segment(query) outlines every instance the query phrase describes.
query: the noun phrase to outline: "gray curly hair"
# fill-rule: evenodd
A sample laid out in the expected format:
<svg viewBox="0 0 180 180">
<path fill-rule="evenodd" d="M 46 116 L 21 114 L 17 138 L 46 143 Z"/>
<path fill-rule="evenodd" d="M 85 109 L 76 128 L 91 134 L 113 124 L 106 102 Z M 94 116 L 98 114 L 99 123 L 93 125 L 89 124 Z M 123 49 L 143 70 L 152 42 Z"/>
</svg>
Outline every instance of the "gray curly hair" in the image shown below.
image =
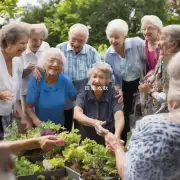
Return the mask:
<svg viewBox="0 0 180 180">
<path fill-rule="evenodd" d="M 30 32 L 29 31 L 29 27 L 30 25 L 26 23 L 20 22 L 15 22 L 11 23 L 7 25 L 3 26 L 0 32 L 0 46 L 2 49 L 6 49 L 8 46 L 8 44 L 14 44 L 19 40 L 21 39 L 22 35 L 25 35 L 29 37 Z"/>
</svg>

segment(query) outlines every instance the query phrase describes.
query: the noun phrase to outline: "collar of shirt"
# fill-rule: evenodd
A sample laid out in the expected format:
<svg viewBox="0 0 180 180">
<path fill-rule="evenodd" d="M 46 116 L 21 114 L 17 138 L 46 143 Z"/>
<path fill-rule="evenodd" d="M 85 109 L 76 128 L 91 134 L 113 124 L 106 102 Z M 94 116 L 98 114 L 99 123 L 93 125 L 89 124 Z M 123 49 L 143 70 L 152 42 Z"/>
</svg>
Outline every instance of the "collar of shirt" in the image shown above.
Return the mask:
<svg viewBox="0 0 180 180">
<path fill-rule="evenodd" d="M 43 41 L 41 45 L 35 54 L 38 52 L 41 52 L 45 50 L 44 48 L 44 44 Z M 34 54 L 30 49 L 29 45 L 28 43 L 26 50 L 25 49 L 25 54 L 29 54 L 33 53 Z"/>
<path fill-rule="evenodd" d="M 86 54 L 86 51 L 85 44 L 81 50 L 80 50 L 78 54 Z M 73 51 L 74 52 L 71 47 L 69 43 L 67 45 L 67 51 Z"/>
<path fill-rule="evenodd" d="M 107 86 L 107 90 L 103 90 L 103 93 L 99 101 L 104 102 L 109 102 L 110 97 L 111 93 L 110 90 L 111 92 L 110 86 Z M 88 95 L 88 100 L 93 100 L 97 101 L 95 97 L 94 92 L 91 88 L 90 84 L 89 86 Z"/>
<path fill-rule="evenodd" d="M 56 83 L 54 85 L 50 86 L 48 86 L 46 82 L 45 73 L 43 72 L 41 73 L 42 77 L 42 81 L 41 81 L 43 89 L 45 89 L 47 91 L 57 91 L 61 86 L 63 82 L 63 73 L 62 73 L 58 75 L 58 79 Z"/>
<path fill-rule="evenodd" d="M 132 48 L 132 43 L 129 43 L 131 42 L 127 39 L 125 39 L 125 51 Z M 110 53 L 115 54 L 117 54 L 116 50 L 111 46 Z"/>
</svg>

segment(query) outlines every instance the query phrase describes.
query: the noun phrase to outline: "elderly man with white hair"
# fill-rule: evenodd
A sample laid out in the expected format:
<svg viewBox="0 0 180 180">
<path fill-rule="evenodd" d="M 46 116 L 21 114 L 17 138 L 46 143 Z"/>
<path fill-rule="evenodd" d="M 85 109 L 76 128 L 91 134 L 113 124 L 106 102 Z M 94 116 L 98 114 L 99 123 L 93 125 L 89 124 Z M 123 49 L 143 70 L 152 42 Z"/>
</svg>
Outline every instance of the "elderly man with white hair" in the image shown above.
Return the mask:
<svg viewBox="0 0 180 180">
<path fill-rule="evenodd" d="M 64 42 L 56 46 L 59 48 L 64 52 L 65 56 L 67 59 L 67 63 L 64 67 L 64 73 L 69 76 L 72 80 L 74 85 L 78 91 L 86 85 L 88 81 L 87 73 L 94 63 L 100 61 L 100 57 L 95 48 L 87 44 L 86 44 L 88 40 L 89 36 L 89 31 L 87 27 L 83 24 L 77 23 L 70 27 L 68 37 L 69 41 L 68 42 Z M 73 110 L 74 104 L 70 101 L 68 101 L 65 108 L 65 118 L 67 119 L 65 127 L 68 129 L 66 130 L 71 130 L 72 126 L 73 118 Z M 77 123 L 75 121 L 75 127 L 77 128 L 79 127 Z"/>
<path fill-rule="evenodd" d="M 119 19 L 115 19 L 108 23 L 106 30 L 106 34 L 108 39 L 111 46 L 108 49 L 106 53 L 105 58 L 106 62 L 112 67 L 115 80 L 114 85 L 117 90 L 122 89 L 123 93 L 124 107 L 125 122 L 125 126 L 124 130 L 122 134 L 122 138 L 125 142 L 127 138 L 127 133 L 130 129 L 129 124 L 129 116 L 132 110 L 134 93 L 136 93 L 138 89 L 140 78 L 141 80 L 144 76 L 145 59 L 144 52 L 144 42 L 141 38 L 137 37 L 133 38 L 127 38 L 128 32 L 128 24 L 123 20 Z"/>
<path fill-rule="evenodd" d="M 66 64 L 66 59 L 63 53 L 60 49 L 56 48 L 50 48 L 44 52 L 39 60 L 38 65 L 44 68 L 45 71 L 40 73 L 42 77 L 40 81 L 36 80 L 34 76 L 32 76 L 28 86 L 28 90 L 26 100 L 27 101 L 26 106 L 26 111 L 28 115 L 32 120 L 33 124 L 36 126 L 40 126 L 41 122 L 50 120 L 55 123 L 63 126 L 65 122 L 64 117 L 64 106 L 68 98 L 71 99 L 76 95 L 76 91 L 72 82 L 71 79 L 62 72 L 65 64 Z"/>
<path fill-rule="evenodd" d="M 105 143 L 104 138 L 100 136 L 101 135 L 101 130 L 102 126 L 108 130 L 105 131 L 110 132 L 114 133 L 117 138 L 120 138 L 122 131 L 124 127 L 124 118 L 122 110 L 122 105 L 118 103 L 118 99 L 116 97 L 116 92 L 114 88 L 110 84 L 112 76 L 112 69 L 107 63 L 101 62 L 97 62 L 94 67 L 89 70 L 89 85 L 85 86 L 77 96 L 74 111 L 74 118 L 82 124 L 80 131 L 82 138 L 89 138 L 96 141 L 96 142 L 104 145 Z"/>
</svg>

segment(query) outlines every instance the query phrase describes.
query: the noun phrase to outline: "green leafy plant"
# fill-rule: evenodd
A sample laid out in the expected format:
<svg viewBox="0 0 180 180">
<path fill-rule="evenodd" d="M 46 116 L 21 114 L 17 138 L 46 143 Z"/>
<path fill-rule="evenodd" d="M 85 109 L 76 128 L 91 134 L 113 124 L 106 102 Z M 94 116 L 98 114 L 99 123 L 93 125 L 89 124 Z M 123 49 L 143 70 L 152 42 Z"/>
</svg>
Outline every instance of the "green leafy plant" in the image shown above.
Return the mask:
<svg viewBox="0 0 180 180">
<path fill-rule="evenodd" d="M 44 160 L 41 162 L 32 163 L 24 157 L 20 157 L 16 159 L 16 167 L 15 172 L 17 176 L 21 175 L 36 174 L 40 174 L 44 172 L 44 171 L 48 171 L 53 169 L 57 169 L 62 167 L 67 166 L 73 169 L 82 175 L 83 179 L 90 180 L 106 179 L 112 176 L 113 177 L 117 175 L 115 159 L 112 154 L 108 152 L 104 146 L 98 144 L 94 141 L 89 139 L 85 139 L 81 142 L 81 136 L 78 130 L 75 129 L 70 132 L 64 131 L 56 135 L 65 138 L 65 146 L 62 147 L 60 146 L 55 147 L 52 151 L 43 154 Z M 14 132 L 13 132 L 16 138 L 24 139 L 29 138 L 36 137 L 40 136 L 42 129 L 48 130 L 50 129 L 54 131 L 59 131 L 62 127 L 49 121 L 41 125 L 44 127 L 39 128 L 29 129 L 26 134 L 22 134 L 16 135 L 16 131 L 14 127 L 13 128 Z M 9 133 L 8 137 L 13 138 Z M 43 180 L 43 176 L 40 176 Z"/>
<path fill-rule="evenodd" d="M 64 160 L 61 158 L 54 158 L 47 161 L 56 169 L 59 168 L 64 167 Z"/>
<path fill-rule="evenodd" d="M 81 135 L 77 133 L 79 133 L 79 130 L 75 129 L 74 128 L 71 132 L 65 131 L 59 134 L 58 136 L 63 137 L 65 141 L 65 146 L 68 146 L 72 144 L 75 144 L 79 145 L 81 139 Z"/>
<path fill-rule="evenodd" d="M 42 122 L 41 125 L 41 130 L 51 130 L 55 132 L 56 133 L 57 133 L 61 130 L 65 130 L 66 129 L 59 124 L 56 124 L 49 120 L 46 122 Z"/>
<path fill-rule="evenodd" d="M 38 163 L 39 164 L 34 164 L 29 161 L 24 157 L 19 157 L 21 158 L 17 158 L 15 162 L 15 173 L 17 176 L 21 176 L 33 174 L 36 174 L 44 172 L 44 168 L 43 168 L 42 164 Z"/>
</svg>

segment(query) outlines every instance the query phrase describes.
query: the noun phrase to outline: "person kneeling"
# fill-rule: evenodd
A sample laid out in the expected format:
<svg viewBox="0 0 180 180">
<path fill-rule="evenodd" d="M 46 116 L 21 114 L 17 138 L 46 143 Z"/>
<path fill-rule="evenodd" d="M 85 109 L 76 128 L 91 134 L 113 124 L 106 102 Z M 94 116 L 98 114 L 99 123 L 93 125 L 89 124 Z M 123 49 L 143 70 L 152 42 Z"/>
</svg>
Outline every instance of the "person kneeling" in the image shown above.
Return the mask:
<svg viewBox="0 0 180 180">
<path fill-rule="evenodd" d="M 112 70 L 110 66 L 106 63 L 102 62 L 97 62 L 93 68 L 89 70 L 89 83 L 85 88 L 81 90 L 77 97 L 75 104 L 74 113 L 74 119 L 78 121 L 82 124 L 80 128 L 80 132 L 83 138 L 89 138 L 96 141 L 97 143 L 105 145 L 104 137 L 100 137 L 103 135 L 101 131 L 102 126 L 109 131 L 114 133 L 116 137 L 120 138 L 122 131 L 124 127 L 124 115 L 122 111 L 122 105 L 118 103 L 118 99 L 116 97 L 116 92 L 114 88 L 110 84 L 112 76 Z"/>
</svg>

